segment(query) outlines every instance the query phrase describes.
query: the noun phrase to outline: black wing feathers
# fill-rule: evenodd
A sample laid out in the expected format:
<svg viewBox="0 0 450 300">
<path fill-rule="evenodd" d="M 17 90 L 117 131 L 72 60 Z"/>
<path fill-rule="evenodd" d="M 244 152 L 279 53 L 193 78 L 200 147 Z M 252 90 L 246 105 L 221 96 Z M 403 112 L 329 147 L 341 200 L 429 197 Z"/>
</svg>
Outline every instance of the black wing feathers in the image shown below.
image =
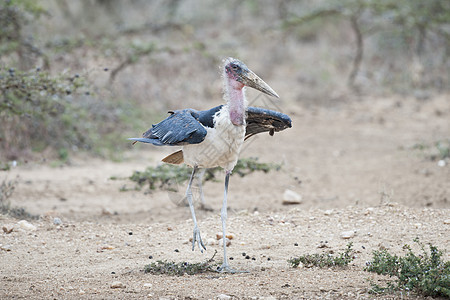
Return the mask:
<svg viewBox="0 0 450 300">
<path fill-rule="evenodd" d="M 144 133 L 142 138 L 130 138 L 131 141 L 149 143 L 159 146 L 178 146 L 201 143 L 205 139 L 207 132 L 205 127 L 214 128 L 214 116 L 224 105 L 220 105 L 209 110 L 201 111 L 197 111 L 193 109 L 178 110 L 169 112 L 171 115 L 159 123 L 152 126 L 149 130 Z M 247 120 L 245 139 L 262 132 L 269 132 L 270 136 L 276 132 L 281 131 L 292 126 L 290 117 L 280 112 L 254 107 L 247 107 Z"/>
<path fill-rule="evenodd" d="M 263 132 L 269 132 L 270 135 L 272 135 L 276 132 L 281 131 L 287 128 L 292 128 L 292 122 L 290 117 L 285 114 L 275 111 L 261 108 L 253 107 L 248 107 L 247 112 L 247 122 L 245 138 L 246 139 L 256 134 Z"/>
<path fill-rule="evenodd" d="M 207 133 L 205 128 L 198 122 L 199 114 L 197 111 L 190 109 L 173 111 L 169 117 L 157 124 L 153 125 L 149 130 L 144 133 L 142 138 L 136 138 L 131 140 L 149 143 L 160 146 L 166 145 L 171 146 L 176 146 L 190 144 L 196 144 L 203 141 Z"/>
</svg>

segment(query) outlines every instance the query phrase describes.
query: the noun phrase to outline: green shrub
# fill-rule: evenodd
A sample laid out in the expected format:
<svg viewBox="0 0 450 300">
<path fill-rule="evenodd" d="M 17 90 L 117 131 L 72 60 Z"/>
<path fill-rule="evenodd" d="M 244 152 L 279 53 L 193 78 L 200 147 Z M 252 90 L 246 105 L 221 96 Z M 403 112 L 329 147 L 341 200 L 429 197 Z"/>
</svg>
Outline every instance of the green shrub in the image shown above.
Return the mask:
<svg viewBox="0 0 450 300">
<path fill-rule="evenodd" d="M 429 251 L 426 251 L 425 246 L 417 239 L 413 240 L 421 247 L 422 253 L 418 255 L 414 253 L 409 245 L 405 245 L 406 255 L 402 256 L 392 255 L 386 250 L 378 250 L 373 252 L 373 258 L 366 269 L 367 271 L 396 278 L 394 284 L 390 284 L 386 287 L 382 287 L 373 284 L 372 288 L 372 292 L 376 293 L 399 290 L 414 291 L 425 296 L 443 296 L 450 297 L 450 261 L 444 262 L 442 258 L 443 253 L 430 243 L 429 246 Z"/>
</svg>

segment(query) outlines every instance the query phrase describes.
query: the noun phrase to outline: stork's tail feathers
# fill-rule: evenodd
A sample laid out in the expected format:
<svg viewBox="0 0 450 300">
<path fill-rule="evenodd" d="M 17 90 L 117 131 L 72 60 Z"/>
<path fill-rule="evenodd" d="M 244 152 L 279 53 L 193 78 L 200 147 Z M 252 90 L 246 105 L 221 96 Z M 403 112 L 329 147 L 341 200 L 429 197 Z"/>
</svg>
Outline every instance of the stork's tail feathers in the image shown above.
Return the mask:
<svg viewBox="0 0 450 300">
<path fill-rule="evenodd" d="M 182 150 L 177 151 L 169 155 L 162 159 L 163 162 L 173 164 L 180 164 L 184 162 L 184 159 Z"/>
</svg>

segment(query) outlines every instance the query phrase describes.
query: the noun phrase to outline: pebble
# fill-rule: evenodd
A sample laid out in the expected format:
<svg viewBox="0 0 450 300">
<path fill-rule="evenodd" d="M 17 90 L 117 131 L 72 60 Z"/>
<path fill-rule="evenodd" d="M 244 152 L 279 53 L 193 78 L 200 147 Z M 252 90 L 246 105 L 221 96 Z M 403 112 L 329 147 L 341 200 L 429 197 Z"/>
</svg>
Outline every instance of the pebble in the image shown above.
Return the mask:
<svg viewBox="0 0 450 300">
<path fill-rule="evenodd" d="M 28 231 L 33 231 L 37 230 L 37 227 L 25 220 L 22 220 L 17 223 L 20 227 L 21 228 Z"/>
<path fill-rule="evenodd" d="M 3 226 L 2 229 L 6 234 L 7 234 L 11 233 L 14 229 L 14 225 L 10 224 L 7 224 Z"/>
<path fill-rule="evenodd" d="M 145 283 L 144 282 L 143 287 L 148 288 L 152 288 L 152 284 L 150 283 Z"/>
<path fill-rule="evenodd" d="M 1 245 L 0 243 L 0 250 L 6 251 L 10 251 L 12 250 L 12 246 L 8 244 L 9 245 Z"/>
<path fill-rule="evenodd" d="M 301 204 L 302 200 L 302 196 L 294 191 L 290 190 L 291 189 L 286 189 L 283 194 L 283 200 L 282 204 L 284 205 Z"/>
<path fill-rule="evenodd" d="M 212 239 L 214 238 L 209 238 L 208 237 L 207 242 L 206 244 L 210 246 L 216 245 L 217 244 L 216 240 Z"/>
<path fill-rule="evenodd" d="M 228 233 L 230 234 L 226 234 L 226 238 L 230 240 L 234 239 L 235 237 L 236 236 L 232 233 Z M 217 232 L 216 235 L 216 239 L 219 240 L 223 238 L 223 233 L 221 232 Z"/>
<path fill-rule="evenodd" d="M 116 281 L 112 283 L 110 287 L 114 289 L 119 288 L 126 288 L 126 287 L 123 283 L 119 281 Z"/>
<path fill-rule="evenodd" d="M 226 245 L 228 248 L 231 244 L 231 240 L 227 238 L 226 239 Z M 223 239 L 219 240 L 219 245 L 222 246 L 223 246 Z"/>
<path fill-rule="evenodd" d="M 448 220 L 444 220 L 444 224 L 448 225 L 449 223 L 450 225 L 450 219 L 446 219 Z"/>
<path fill-rule="evenodd" d="M 217 297 L 217 299 L 222 300 L 231 299 L 231 296 L 224 294 L 219 294 Z"/>
<path fill-rule="evenodd" d="M 342 239 L 349 239 L 354 237 L 355 235 L 355 231 L 345 231 L 343 232 L 342 232 L 340 236 L 341 236 Z"/>
<path fill-rule="evenodd" d="M 53 224 L 56 225 L 61 225 L 62 224 L 62 220 L 60 218 L 56 217 L 55 217 L 53 221 Z"/>
<path fill-rule="evenodd" d="M 332 209 L 328 209 L 330 210 L 325 210 L 324 215 L 328 216 L 331 215 L 332 215 L 333 211 Z"/>
</svg>

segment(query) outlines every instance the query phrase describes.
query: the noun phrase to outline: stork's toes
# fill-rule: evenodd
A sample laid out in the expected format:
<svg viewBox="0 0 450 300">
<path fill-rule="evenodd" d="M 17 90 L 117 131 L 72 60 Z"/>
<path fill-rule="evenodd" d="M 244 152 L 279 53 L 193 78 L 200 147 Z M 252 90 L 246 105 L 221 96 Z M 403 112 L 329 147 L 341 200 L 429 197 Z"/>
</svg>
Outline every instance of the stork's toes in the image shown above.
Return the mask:
<svg viewBox="0 0 450 300">
<path fill-rule="evenodd" d="M 199 247 L 201 252 L 203 253 L 203 249 L 206 250 L 206 248 L 203 242 L 200 233 L 200 229 L 199 231 L 198 227 L 194 227 L 193 233 L 192 248 L 193 252 L 194 250 L 196 242 L 198 246 Z"/>
</svg>

